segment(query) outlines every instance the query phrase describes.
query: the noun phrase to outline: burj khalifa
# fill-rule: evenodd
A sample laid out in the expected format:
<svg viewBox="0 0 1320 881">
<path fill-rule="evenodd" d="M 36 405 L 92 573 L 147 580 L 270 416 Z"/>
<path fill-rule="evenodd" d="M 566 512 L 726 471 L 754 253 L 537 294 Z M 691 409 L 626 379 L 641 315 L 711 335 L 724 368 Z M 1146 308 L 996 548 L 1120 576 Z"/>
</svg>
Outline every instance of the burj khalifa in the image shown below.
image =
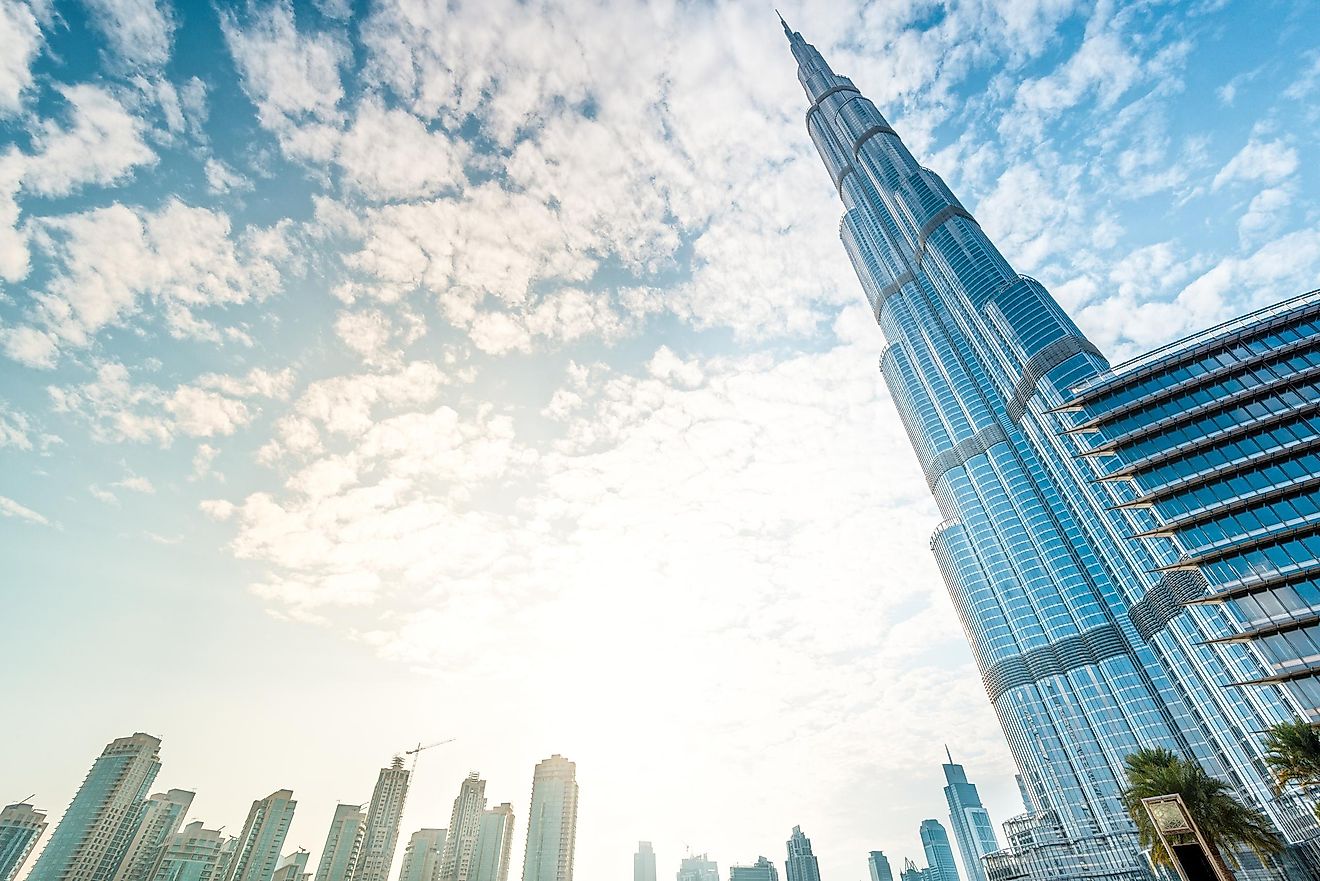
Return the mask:
<svg viewBox="0 0 1320 881">
<path fill-rule="evenodd" d="M 1006 824 L 1011 847 L 985 858 L 990 878 L 1147 879 L 1150 870 L 1120 799 L 1125 757 L 1142 746 L 1167 746 L 1230 783 L 1240 797 L 1268 811 L 1281 827 L 1291 807 L 1270 790 L 1254 734 L 1291 714 L 1281 694 L 1222 687 L 1264 668 L 1247 647 L 1206 642 L 1233 632 L 1223 609 L 1173 606 L 1160 614 L 1131 613 L 1170 585 L 1159 583 L 1158 561 L 1124 534 L 1051 410 L 1065 404 L 1073 387 L 1108 370 L 1108 362 L 1038 281 L 1016 273 L 940 177 L 917 162 L 887 120 L 848 78 L 835 74 L 817 50 L 784 24 L 807 101 L 806 126 L 845 209 L 839 234 L 887 342 L 880 367 L 943 519 L 929 540 L 1032 803 L 1033 811 Z M 1281 868 L 1256 865 L 1241 877 L 1288 878 Z"/>
</svg>

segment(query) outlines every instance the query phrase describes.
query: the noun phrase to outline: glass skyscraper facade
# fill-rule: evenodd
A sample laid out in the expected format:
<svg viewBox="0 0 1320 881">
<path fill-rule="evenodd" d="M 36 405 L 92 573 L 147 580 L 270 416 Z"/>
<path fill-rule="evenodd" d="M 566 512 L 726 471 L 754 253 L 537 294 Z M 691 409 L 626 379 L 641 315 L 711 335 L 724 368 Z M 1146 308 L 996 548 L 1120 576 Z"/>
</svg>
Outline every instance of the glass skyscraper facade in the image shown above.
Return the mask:
<svg viewBox="0 0 1320 881">
<path fill-rule="evenodd" d="M 1108 372 L 1108 362 L 1036 280 L 1016 274 L 937 174 L 919 165 L 890 124 L 848 78 L 835 74 L 814 47 L 784 25 L 807 99 L 806 126 L 845 208 L 840 235 L 887 341 L 880 367 L 943 517 L 930 542 L 981 671 L 985 686 L 1019 768 L 1034 811 L 1011 846 L 1032 848 L 1028 827 L 1051 831 L 1050 860 L 1067 862 L 1062 878 L 1145 879 L 1149 872 L 1120 799 L 1125 757 L 1142 746 L 1163 746 L 1196 760 L 1285 827 L 1294 810 L 1271 792 L 1253 733 L 1289 716 L 1289 708 L 1275 691 L 1223 688 L 1235 680 L 1269 673 L 1249 647 L 1215 640 L 1235 634 L 1234 622 L 1212 607 L 1181 608 L 1157 627 L 1141 611 L 1148 592 L 1165 582 L 1146 546 L 1128 540 L 1130 530 L 1075 449 L 1058 412 L 1074 388 Z M 996 864 L 999 878 L 1052 874 L 1037 854 L 1002 855 Z"/>
<path fill-rule="evenodd" d="M 813 853 L 810 839 L 802 832 L 799 826 L 794 826 L 790 838 L 787 842 L 786 881 L 820 881 L 820 876 L 817 858 Z"/>
<path fill-rule="evenodd" d="M 1320 722 L 1320 292 L 1312 292 L 1166 346 L 1085 382 L 1060 410 L 1083 456 L 1126 519 L 1129 533 L 1153 555 L 1160 580 L 1133 611 L 1148 632 L 1184 618 L 1189 606 L 1225 620 L 1233 632 L 1205 637 L 1216 645 L 1252 646 L 1267 665 L 1243 664 L 1230 670 L 1236 682 L 1277 692 L 1280 688 L 1307 720 Z M 1294 840 L 1312 835 L 1311 812 L 1299 803 L 1290 832 Z"/>
<path fill-rule="evenodd" d="M 104 881 L 114 876 L 141 821 L 145 798 L 161 766 L 159 755 L 160 739 L 139 732 L 110 742 L 95 761 L 28 877 L 31 881 Z"/>
<path fill-rule="evenodd" d="M 930 881 L 961 881 L 947 832 L 937 820 L 928 819 L 923 821 L 920 827 L 920 835 L 927 862 L 927 869 L 924 877 Z"/>
<path fill-rule="evenodd" d="M 733 866 L 730 870 L 729 881 L 779 881 L 779 874 L 775 865 L 766 856 L 759 856 L 754 864 L 747 866 Z"/>
<path fill-rule="evenodd" d="M 25 863 L 47 826 L 45 813 L 26 803 L 6 805 L 0 812 L 0 881 L 13 881 Z"/>
<path fill-rule="evenodd" d="M 946 749 L 949 762 L 943 766 L 946 783 L 944 790 L 954 837 L 957 842 L 968 881 L 986 881 L 982 857 L 1000 849 L 994 827 L 988 812 L 983 805 L 975 784 L 969 783 L 963 765 L 954 764 Z"/>
<path fill-rule="evenodd" d="M 888 859 L 882 851 L 873 851 L 868 854 L 867 864 L 870 881 L 893 881 L 892 870 Z"/>
<path fill-rule="evenodd" d="M 574 762 L 556 754 L 537 764 L 534 771 L 522 881 L 573 881 L 579 787 L 576 781 L 576 767 Z"/>
</svg>

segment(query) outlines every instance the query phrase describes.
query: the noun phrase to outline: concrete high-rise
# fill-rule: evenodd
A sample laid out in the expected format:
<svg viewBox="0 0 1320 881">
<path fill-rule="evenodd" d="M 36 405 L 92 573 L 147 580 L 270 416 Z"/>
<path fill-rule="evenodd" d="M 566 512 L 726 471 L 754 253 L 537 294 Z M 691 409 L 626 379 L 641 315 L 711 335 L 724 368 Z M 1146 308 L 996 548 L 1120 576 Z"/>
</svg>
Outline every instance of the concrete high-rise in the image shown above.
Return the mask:
<svg viewBox="0 0 1320 881">
<path fill-rule="evenodd" d="M 485 794 L 486 781 L 482 780 L 477 772 L 471 772 L 463 782 L 454 803 L 440 867 L 440 881 L 472 881 L 472 873 L 476 863 L 477 848 L 486 801 Z"/>
<path fill-rule="evenodd" d="M 931 881 L 960 881 L 960 879 L 951 845 L 946 830 L 937 820 L 928 819 L 921 822 L 920 835 L 928 866 L 926 877 Z"/>
<path fill-rule="evenodd" d="M 146 801 L 142 809 L 142 818 L 113 881 L 148 881 L 167 842 L 180 828 L 195 795 L 192 791 L 172 789 L 165 793 L 152 794 Z"/>
<path fill-rule="evenodd" d="M 779 876 L 776 866 L 766 856 L 760 856 L 753 864 L 746 866 L 731 866 L 729 881 L 779 881 Z"/>
<path fill-rule="evenodd" d="M 408 790 L 410 773 L 404 766 L 402 758 L 396 756 L 389 767 L 381 769 L 367 813 L 362 843 L 353 876 L 354 881 L 388 881 L 397 846 L 400 822 Z"/>
<path fill-rule="evenodd" d="M 572 881 L 576 838 L 577 807 L 579 793 L 574 763 L 557 754 L 537 764 L 534 773 L 522 881 Z"/>
<path fill-rule="evenodd" d="M 639 841 L 637 850 L 634 856 L 634 881 L 657 881 L 655 852 L 650 841 Z"/>
<path fill-rule="evenodd" d="M 873 851 L 869 853 L 867 862 L 870 881 L 894 881 L 889 861 L 882 851 Z"/>
<path fill-rule="evenodd" d="M 152 870 L 149 881 L 219 881 L 224 870 L 223 862 L 227 851 L 232 849 L 234 839 L 226 836 L 219 830 L 204 828 L 202 821 L 193 821 L 169 838 Z"/>
<path fill-rule="evenodd" d="M 281 859 L 281 852 L 297 804 L 290 790 L 285 789 L 253 802 L 225 873 L 225 881 L 271 881 Z"/>
<path fill-rule="evenodd" d="M 946 755 L 949 760 L 943 767 L 946 783 L 944 792 L 950 813 L 950 820 L 954 837 L 958 845 L 964 869 L 969 881 L 987 881 L 982 859 L 986 855 L 1000 849 L 994 827 L 988 812 L 983 805 L 975 784 L 969 783 L 963 765 L 954 763 L 946 746 Z"/>
<path fill-rule="evenodd" d="M 1081 461 L 1055 409 L 1068 404 L 1073 389 L 1106 373 L 1109 364 L 1038 281 L 1016 273 L 938 175 L 918 163 L 891 125 L 848 78 L 835 74 L 818 51 L 784 24 L 808 103 L 807 127 L 845 209 L 840 236 L 887 342 L 881 370 L 943 518 L 930 543 L 980 668 L 987 692 L 1040 816 L 1032 824 L 1063 832 L 1044 877 L 1145 880 L 1148 870 L 1121 799 L 1125 757 L 1141 746 L 1162 746 L 1195 760 L 1287 828 L 1296 813 L 1289 798 L 1276 797 L 1264 772 L 1259 739 L 1243 736 L 1287 715 L 1288 708 L 1275 691 L 1244 697 L 1240 689 L 1221 688 L 1250 671 L 1269 672 L 1249 651 L 1215 642 L 1235 632 L 1226 616 L 1194 607 L 1162 612 L 1178 591 L 1156 557 L 1128 540 L 1131 528 Z M 1023 852 L 1017 868 L 998 868 L 1028 878 L 1035 859 Z"/>
<path fill-rule="evenodd" d="M 717 864 L 715 861 L 709 859 L 707 853 L 698 855 L 689 855 L 681 860 L 679 869 L 676 875 L 676 881 L 720 881 Z"/>
<path fill-rule="evenodd" d="M 300 847 L 295 851 L 284 855 L 281 859 L 273 876 L 273 881 L 311 881 L 313 874 L 307 870 L 310 859 L 310 852 Z"/>
<path fill-rule="evenodd" d="M 337 804 L 318 863 L 314 881 L 350 881 L 356 868 L 366 827 L 366 815 L 359 805 Z"/>
<path fill-rule="evenodd" d="M 504 803 L 485 811 L 481 815 L 472 875 L 472 881 L 507 881 L 514 833 L 514 815 L 511 803 Z"/>
<path fill-rule="evenodd" d="M 400 874 L 399 881 L 438 881 L 441 861 L 447 835 L 447 829 L 423 828 L 413 833 L 405 847 Z"/>
<path fill-rule="evenodd" d="M 799 826 L 794 826 L 790 837 L 787 842 L 786 881 L 820 881 L 820 877 L 817 859 L 813 853 L 810 839 L 803 834 Z"/>
<path fill-rule="evenodd" d="M 0 812 L 0 881 L 12 881 L 24 865 L 47 826 L 45 813 L 26 803 L 18 803 L 5 806 Z"/>
<path fill-rule="evenodd" d="M 300 848 L 282 857 L 272 877 L 272 881 L 303 881 L 311 875 L 306 870 L 310 853 Z"/>
<path fill-rule="evenodd" d="M 114 877 L 140 822 L 143 802 L 160 768 L 159 739 L 141 732 L 111 741 L 95 761 L 28 877 L 29 881 L 105 881 Z"/>
</svg>

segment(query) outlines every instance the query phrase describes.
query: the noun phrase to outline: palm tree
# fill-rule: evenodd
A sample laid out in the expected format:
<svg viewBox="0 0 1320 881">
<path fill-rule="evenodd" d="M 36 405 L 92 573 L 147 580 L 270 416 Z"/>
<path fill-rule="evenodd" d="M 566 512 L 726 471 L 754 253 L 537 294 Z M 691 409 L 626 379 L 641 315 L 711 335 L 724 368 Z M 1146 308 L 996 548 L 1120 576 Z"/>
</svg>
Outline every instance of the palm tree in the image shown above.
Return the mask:
<svg viewBox="0 0 1320 881">
<path fill-rule="evenodd" d="M 1155 865 L 1172 868 L 1174 864 L 1171 856 L 1164 847 L 1142 802 L 1143 798 L 1179 794 L 1209 845 L 1209 856 L 1228 877 L 1228 866 L 1239 867 L 1234 851 L 1247 847 L 1264 860 L 1282 850 L 1283 846 L 1268 818 L 1259 811 L 1238 801 L 1225 782 L 1211 776 L 1196 762 L 1187 760 L 1164 747 L 1141 748 L 1125 759 L 1128 786 L 1122 793 L 1123 802 L 1138 831 L 1142 847 L 1148 850 Z"/>
<path fill-rule="evenodd" d="M 1267 750 L 1266 762 L 1275 779 L 1277 789 L 1281 792 L 1288 785 L 1296 785 L 1307 791 L 1320 786 L 1320 732 L 1309 722 L 1298 720 L 1274 725 L 1266 732 L 1265 745 Z M 1320 814 L 1320 805 L 1316 810 Z"/>
</svg>

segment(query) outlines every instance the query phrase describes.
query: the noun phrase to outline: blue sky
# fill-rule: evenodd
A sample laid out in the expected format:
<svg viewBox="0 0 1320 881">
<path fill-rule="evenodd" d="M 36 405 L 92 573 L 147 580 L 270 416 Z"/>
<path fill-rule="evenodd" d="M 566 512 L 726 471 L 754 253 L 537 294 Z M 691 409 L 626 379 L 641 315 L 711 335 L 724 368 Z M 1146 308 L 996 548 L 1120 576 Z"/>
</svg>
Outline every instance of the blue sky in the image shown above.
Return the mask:
<svg viewBox="0 0 1320 881">
<path fill-rule="evenodd" d="M 480 768 L 493 801 L 513 801 L 521 846 L 532 764 L 554 751 L 577 759 L 583 788 L 578 878 L 594 881 L 625 871 L 636 839 L 653 839 L 665 873 L 689 845 L 727 865 L 781 854 L 792 824 L 814 837 L 827 878 L 862 877 L 866 850 L 918 857 L 920 819 L 945 816 L 937 777 L 945 740 L 984 789 L 997 821 L 1017 811 L 1011 764 L 926 545 L 937 518 L 875 366 L 883 344 L 836 237 L 840 207 L 802 126 L 805 103 L 773 9 L 756 3 L 238 3 L 0 0 L 0 542 L 9 653 L 24 674 L 5 676 L 5 705 L 23 708 L 0 760 L 0 778 L 58 814 L 101 743 L 136 729 L 165 738 L 162 786 L 197 786 L 196 817 L 236 827 L 251 799 L 290 785 L 301 801 L 290 842 L 319 850 L 335 799 L 367 799 L 377 766 L 412 741 L 459 738 L 425 757 L 405 825 L 442 825 L 463 774 Z M 1320 8 L 1311 2 L 1085 3 L 1064 0 L 896 3 L 784 3 L 783 15 L 877 103 L 919 158 L 943 175 L 1018 270 L 1045 282 L 1094 341 L 1116 360 L 1317 285 L 1320 268 L 1315 132 L 1320 121 Z"/>
</svg>

